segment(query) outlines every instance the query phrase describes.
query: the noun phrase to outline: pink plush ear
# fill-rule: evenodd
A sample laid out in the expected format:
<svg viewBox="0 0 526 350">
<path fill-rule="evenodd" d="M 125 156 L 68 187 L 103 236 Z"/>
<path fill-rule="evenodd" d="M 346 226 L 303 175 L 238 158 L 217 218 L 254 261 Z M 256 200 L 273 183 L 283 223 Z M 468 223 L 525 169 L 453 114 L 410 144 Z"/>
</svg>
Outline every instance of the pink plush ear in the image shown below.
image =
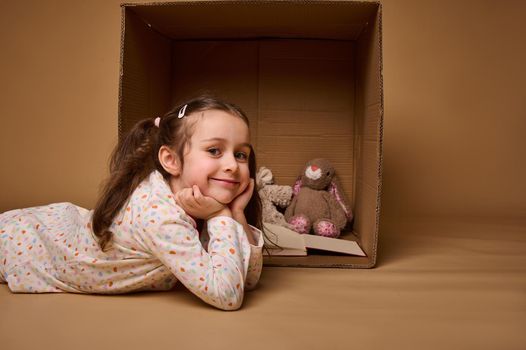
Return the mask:
<svg viewBox="0 0 526 350">
<path fill-rule="evenodd" d="M 340 184 L 336 177 L 332 179 L 332 181 L 328 188 L 328 192 L 332 195 L 341 206 L 345 213 L 348 220 L 350 222 L 353 218 L 353 214 L 343 191 Z"/>
<path fill-rule="evenodd" d="M 299 176 L 296 181 L 292 188 L 293 188 L 293 196 L 295 196 L 299 193 L 301 185 L 302 185 L 301 176 Z"/>
</svg>

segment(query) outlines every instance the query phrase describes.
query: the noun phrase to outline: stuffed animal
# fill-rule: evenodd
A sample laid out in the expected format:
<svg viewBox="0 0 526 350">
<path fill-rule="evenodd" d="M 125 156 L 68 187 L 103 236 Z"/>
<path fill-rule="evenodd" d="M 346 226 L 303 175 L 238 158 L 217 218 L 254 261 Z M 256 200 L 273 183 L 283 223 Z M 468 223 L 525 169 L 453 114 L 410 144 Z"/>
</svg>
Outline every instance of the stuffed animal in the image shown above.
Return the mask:
<svg viewBox="0 0 526 350">
<path fill-rule="evenodd" d="M 292 186 L 278 185 L 274 184 L 273 174 L 272 174 L 271 170 L 265 167 L 261 167 L 256 174 L 256 184 L 258 189 L 258 193 L 262 204 L 262 218 L 264 222 L 280 225 L 288 228 L 292 228 L 286 221 L 283 214 L 277 210 L 277 207 L 285 208 L 289 205 L 292 198 Z"/>
<path fill-rule="evenodd" d="M 294 230 L 300 233 L 310 233 L 311 229 L 318 235 L 335 238 L 339 236 L 341 231 L 352 219 L 353 215 L 347 200 L 336 176 L 334 168 L 328 160 L 320 158 L 308 161 L 301 175 L 294 186 L 294 196 L 284 215 L 287 222 L 292 225 Z"/>
</svg>

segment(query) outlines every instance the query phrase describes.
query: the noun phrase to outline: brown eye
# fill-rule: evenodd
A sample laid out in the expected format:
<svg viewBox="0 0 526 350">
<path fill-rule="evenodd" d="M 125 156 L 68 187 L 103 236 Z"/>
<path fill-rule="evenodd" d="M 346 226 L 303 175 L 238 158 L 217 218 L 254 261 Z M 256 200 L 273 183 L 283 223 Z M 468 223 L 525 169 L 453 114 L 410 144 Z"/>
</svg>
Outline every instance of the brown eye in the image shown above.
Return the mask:
<svg viewBox="0 0 526 350">
<path fill-rule="evenodd" d="M 220 150 L 217 148 L 214 147 L 212 148 L 207 149 L 207 152 L 213 156 L 217 156 L 220 155 Z"/>
<path fill-rule="evenodd" d="M 249 157 L 247 153 L 243 152 L 236 152 L 235 154 L 235 158 L 241 161 L 245 161 L 248 160 L 248 156 Z"/>
</svg>

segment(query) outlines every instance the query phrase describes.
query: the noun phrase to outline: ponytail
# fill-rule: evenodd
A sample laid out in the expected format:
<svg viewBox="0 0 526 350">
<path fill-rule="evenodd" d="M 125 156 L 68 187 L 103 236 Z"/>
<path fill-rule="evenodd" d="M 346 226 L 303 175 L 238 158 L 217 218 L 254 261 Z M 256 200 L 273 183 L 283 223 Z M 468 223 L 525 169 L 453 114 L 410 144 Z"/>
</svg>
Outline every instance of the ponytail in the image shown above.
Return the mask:
<svg viewBox="0 0 526 350">
<path fill-rule="evenodd" d="M 134 190 L 151 172 L 157 168 L 156 154 L 155 150 L 159 132 L 152 119 L 146 119 L 137 123 L 117 146 L 112 154 L 110 162 L 110 175 L 103 188 L 102 193 L 95 207 L 92 219 L 92 227 L 95 234 L 99 239 L 99 244 L 103 250 L 110 240 L 112 235 L 109 229 L 114 219 Z"/>
</svg>

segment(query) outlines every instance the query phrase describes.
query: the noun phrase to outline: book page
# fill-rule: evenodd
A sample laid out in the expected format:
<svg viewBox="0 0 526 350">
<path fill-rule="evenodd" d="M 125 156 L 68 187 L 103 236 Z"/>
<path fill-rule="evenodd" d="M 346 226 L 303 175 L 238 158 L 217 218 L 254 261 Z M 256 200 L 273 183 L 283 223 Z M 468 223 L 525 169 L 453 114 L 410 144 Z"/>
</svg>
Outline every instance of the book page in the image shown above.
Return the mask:
<svg viewBox="0 0 526 350">
<path fill-rule="evenodd" d="M 312 248 L 354 255 L 363 256 L 367 256 L 359 246 L 357 242 L 348 240 L 331 238 L 315 235 L 304 234 L 300 236 L 302 236 L 304 240 L 306 248 Z"/>
<path fill-rule="evenodd" d="M 263 228 L 265 232 L 269 237 L 271 241 L 275 243 L 281 247 L 285 249 L 295 249 L 306 253 L 305 243 L 301 235 L 296 232 L 275 224 L 263 223 Z M 272 250 L 273 246 L 272 242 L 268 242 L 266 238 L 264 238 L 266 247 Z"/>
</svg>

